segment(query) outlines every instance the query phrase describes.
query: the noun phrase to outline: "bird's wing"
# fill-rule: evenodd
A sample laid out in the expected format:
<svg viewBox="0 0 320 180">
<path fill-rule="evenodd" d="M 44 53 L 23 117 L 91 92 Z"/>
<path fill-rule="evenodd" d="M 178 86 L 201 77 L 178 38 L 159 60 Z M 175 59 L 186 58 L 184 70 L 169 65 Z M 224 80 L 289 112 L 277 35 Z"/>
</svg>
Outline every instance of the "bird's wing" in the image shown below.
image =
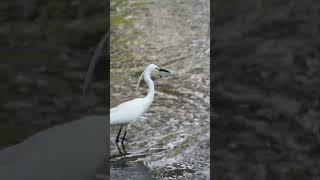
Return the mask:
<svg viewBox="0 0 320 180">
<path fill-rule="evenodd" d="M 138 120 L 145 111 L 145 99 L 143 98 L 138 98 L 123 103 L 114 108 L 113 107 L 110 111 L 110 125 L 114 125 L 130 123 L 132 121 Z"/>
<path fill-rule="evenodd" d="M 138 98 L 128 101 L 125 102 L 120 104 L 117 106 L 111 109 L 111 112 L 116 111 L 118 111 L 124 109 L 133 108 L 137 108 L 144 105 L 145 101 L 145 98 Z"/>
</svg>

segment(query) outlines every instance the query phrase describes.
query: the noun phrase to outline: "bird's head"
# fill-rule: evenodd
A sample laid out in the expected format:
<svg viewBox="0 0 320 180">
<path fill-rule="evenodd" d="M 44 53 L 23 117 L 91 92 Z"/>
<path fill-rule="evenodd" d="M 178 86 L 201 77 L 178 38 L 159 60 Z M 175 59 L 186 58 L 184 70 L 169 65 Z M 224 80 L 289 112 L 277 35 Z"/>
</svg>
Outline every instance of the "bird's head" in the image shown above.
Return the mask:
<svg viewBox="0 0 320 180">
<path fill-rule="evenodd" d="M 155 70 L 162 71 L 168 73 L 170 73 L 170 71 L 163 69 L 154 64 L 151 64 L 146 68 L 151 71 Z"/>
<path fill-rule="evenodd" d="M 163 69 L 154 64 L 150 64 L 150 66 L 149 64 L 143 73 L 142 73 L 139 79 L 136 87 L 136 91 L 137 91 L 141 80 L 144 74 L 146 73 L 150 75 L 153 70 L 164 71 L 162 72 L 170 73 L 170 71 Z"/>
</svg>

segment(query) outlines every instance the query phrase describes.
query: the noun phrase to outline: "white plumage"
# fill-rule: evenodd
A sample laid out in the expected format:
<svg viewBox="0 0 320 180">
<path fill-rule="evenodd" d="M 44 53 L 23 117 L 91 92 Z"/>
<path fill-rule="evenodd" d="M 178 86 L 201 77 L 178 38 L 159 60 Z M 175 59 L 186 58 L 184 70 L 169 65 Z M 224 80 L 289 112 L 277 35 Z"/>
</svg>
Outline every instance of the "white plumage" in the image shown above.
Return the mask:
<svg viewBox="0 0 320 180">
<path fill-rule="evenodd" d="M 143 75 L 144 79 L 144 80 L 147 84 L 149 89 L 148 88 L 148 92 L 147 97 L 134 99 L 123 103 L 115 107 L 110 110 L 110 125 L 119 125 L 121 126 L 116 139 L 116 142 L 118 142 L 118 139 L 121 132 L 122 126 L 125 125 L 136 122 L 140 119 L 143 114 L 147 111 L 154 99 L 154 84 L 150 76 L 152 72 L 156 69 L 160 71 L 164 71 L 169 73 L 169 71 L 162 69 L 155 65 L 153 64 L 149 64 L 142 74 L 138 82 L 137 89 Z M 125 139 L 126 131 L 122 139 L 124 140 Z"/>
<path fill-rule="evenodd" d="M 146 101 L 148 101 L 144 98 L 139 98 L 137 99 L 136 99 L 123 103 L 116 107 L 111 109 L 110 114 L 110 124 L 113 125 L 123 125 L 128 124 L 134 122 L 139 119 L 142 115 L 142 114 L 146 112 L 147 108 Z"/>
</svg>

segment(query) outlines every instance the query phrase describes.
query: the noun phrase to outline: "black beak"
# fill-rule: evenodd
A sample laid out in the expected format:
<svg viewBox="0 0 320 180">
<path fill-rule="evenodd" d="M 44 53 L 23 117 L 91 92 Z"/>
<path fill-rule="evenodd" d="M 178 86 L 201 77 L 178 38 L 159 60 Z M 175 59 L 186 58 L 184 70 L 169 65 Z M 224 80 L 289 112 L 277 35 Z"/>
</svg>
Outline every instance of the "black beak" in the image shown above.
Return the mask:
<svg viewBox="0 0 320 180">
<path fill-rule="evenodd" d="M 157 70 L 165 72 L 170 73 L 170 71 L 160 68 Z"/>
</svg>

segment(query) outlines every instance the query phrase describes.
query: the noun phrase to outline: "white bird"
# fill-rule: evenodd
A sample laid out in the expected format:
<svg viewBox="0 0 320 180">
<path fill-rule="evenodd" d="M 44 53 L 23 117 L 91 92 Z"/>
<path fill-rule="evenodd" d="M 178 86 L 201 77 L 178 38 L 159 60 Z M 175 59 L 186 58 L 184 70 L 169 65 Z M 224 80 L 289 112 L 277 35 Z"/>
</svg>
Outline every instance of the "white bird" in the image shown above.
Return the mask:
<svg viewBox="0 0 320 180">
<path fill-rule="evenodd" d="M 153 100 L 154 96 L 154 84 L 150 76 L 155 69 L 169 73 L 170 72 L 157 66 L 151 63 L 144 71 L 140 77 L 138 81 L 137 89 L 138 87 L 143 75 L 145 81 L 149 87 L 148 94 L 145 98 L 139 98 L 129 101 L 123 103 L 114 108 L 110 109 L 110 125 L 121 125 L 115 142 L 119 142 L 119 137 L 123 126 L 126 125 L 124 135 L 122 139 L 122 144 L 125 139 L 127 127 L 128 124 L 138 121 L 141 117 L 147 110 L 151 104 Z M 108 37 L 108 32 L 102 39 L 99 44 L 98 48 L 96 49 L 93 57 L 90 64 L 85 78 L 85 82 L 83 88 L 83 93 L 85 93 L 90 83 L 95 67 L 103 58 L 103 53 L 106 45 L 108 45 L 107 41 Z"/>
<path fill-rule="evenodd" d="M 121 133 L 122 127 L 125 126 L 125 132 L 122 139 L 122 144 L 125 139 L 125 138 L 127 131 L 127 125 L 138 121 L 145 112 L 147 111 L 154 99 L 154 94 L 155 90 L 154 88 L 154 84 L 151 78 L 151 73 L 155 70 L 163 71 L 169 73 L 171 73 L 169 71 L 161 68 L 153 64 L 149 64 L 142 74 L 139 79 L 137 87 L 138 88 L 142 76 L 144 77 L 144 81 L 147 83 L 149 90 L 148 88 L 148 93 L 146 97 L 142 98 L 137 98 L 123 103 L 115 107 L 110 110 L 110 125 L 119 125 L 121 126 L 119 130 L 118 134 L 116 138 L 116 143 L 120 142 L 119 141 L 119 137 Z"/>
</svg>

